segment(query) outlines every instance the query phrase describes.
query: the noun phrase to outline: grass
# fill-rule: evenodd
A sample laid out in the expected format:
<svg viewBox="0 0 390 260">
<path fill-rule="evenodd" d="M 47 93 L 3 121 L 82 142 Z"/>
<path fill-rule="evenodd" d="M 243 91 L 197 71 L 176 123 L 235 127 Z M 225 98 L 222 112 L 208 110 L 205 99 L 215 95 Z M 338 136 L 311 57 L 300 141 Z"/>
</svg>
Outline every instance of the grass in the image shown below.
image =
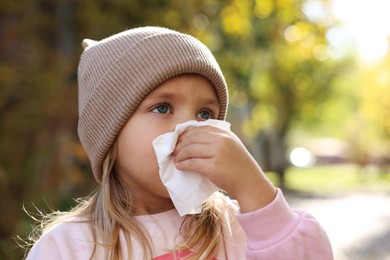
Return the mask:
<svg viewBox="0 0 390 260">
<path fill-rule="evenodd" d="M 288 189 L 315 193 L 319 193 L 361 191 L 371 191 L 390 192 L 390 171 L 388 168 L 386 172 L 381 172 L 376 168 L 373 167 L 362 169 L 354 165 L 328 165 L 324 166 L 318 166 L 311 168 L 300 168 L 292 167 L 287 170 L 286 177 L 286 186 Z M 267 175 L 277 186 L 279 182 L 275 173 L 269 172 Z"/>
</svg>

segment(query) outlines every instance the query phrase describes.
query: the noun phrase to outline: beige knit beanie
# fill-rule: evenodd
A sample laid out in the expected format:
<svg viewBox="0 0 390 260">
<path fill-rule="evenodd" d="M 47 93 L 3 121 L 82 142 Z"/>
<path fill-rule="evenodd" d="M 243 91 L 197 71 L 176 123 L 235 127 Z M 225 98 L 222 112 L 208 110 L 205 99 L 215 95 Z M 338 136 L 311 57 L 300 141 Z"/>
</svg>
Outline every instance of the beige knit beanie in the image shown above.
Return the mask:
<svg viewBox="0 0 390 260">
<path fill-rule="evenodd" d="M 79 98 L 79 114 L 78 133 L 82 144 L 91 162 L 93 173 L 97 181 L 101 182 L 102 163 L 113 142 L 124 125 L 144 98 L 154 89 L 168 79 L 184 73 L 196 73 L 208 78 L 215 88 L 220 105 L 220 113 L 217 119 L 224 119 L 227 110 L 228 96 L 226 83 L 218 64 L 208 48 L 194 37 L 165 28 L 155 27 L 142 27 L 128 30 L 99 41 L 83 40 L 84 51 L 81 57 L 78 70 Z"/>
</svg>

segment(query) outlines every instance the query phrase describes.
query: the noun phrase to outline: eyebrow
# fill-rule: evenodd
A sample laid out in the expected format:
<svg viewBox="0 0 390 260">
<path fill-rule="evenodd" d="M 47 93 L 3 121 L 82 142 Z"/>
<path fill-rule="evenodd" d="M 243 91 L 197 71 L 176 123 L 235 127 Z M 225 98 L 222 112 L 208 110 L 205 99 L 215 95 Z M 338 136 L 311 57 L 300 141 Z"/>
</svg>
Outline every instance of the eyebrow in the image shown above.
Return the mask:
<svg viewBox="0 0 390 260">
<path fill-rule="evenodd" d="M 206 103 L 204 104 L 210 105 L 214 105 L 220 107 L 220 104 L 218 100 L 216 99 L 210 99 L 208 98 L 203 101 L 204 102 Z"/>
<path fill-rule="evenodd" d="M 154 100 L 157 99 L 173 99 L 180 98 L 180 95 L 178 95 L 175 93 L 164 92 L 162 93 L 156 94 L 152 96 L 150 96 L 150 99 Z M 219 101 L 217 99 L 213 98 L 202 98 L 202 102 L 208 105 L 214 105 L 219 107 L 220 105 Z"/>
</svg>

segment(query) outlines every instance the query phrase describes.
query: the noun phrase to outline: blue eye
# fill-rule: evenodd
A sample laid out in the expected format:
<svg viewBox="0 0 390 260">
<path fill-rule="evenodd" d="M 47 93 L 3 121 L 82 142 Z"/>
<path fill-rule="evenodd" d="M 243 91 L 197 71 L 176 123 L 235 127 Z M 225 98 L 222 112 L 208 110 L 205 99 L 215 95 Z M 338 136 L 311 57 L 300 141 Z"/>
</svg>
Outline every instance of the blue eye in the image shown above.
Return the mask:
<svg viewBox="0 0 390 260">
<path fill-rule="evenodd" d="M 203 110 L 198 113 L 198 117 L 202 118 L 203 119 L 207 120 L 212 118 L 212 113 L 209 111 L 207 110 Z"/>
<path fill-rule="evenodd" d="M 161 104 L 157 106 L 151 111 L 153 112 L 162 114 L 166 114 L 166 113 L 170 112 L 170 109 L 168 104 Z"/>
</svg>

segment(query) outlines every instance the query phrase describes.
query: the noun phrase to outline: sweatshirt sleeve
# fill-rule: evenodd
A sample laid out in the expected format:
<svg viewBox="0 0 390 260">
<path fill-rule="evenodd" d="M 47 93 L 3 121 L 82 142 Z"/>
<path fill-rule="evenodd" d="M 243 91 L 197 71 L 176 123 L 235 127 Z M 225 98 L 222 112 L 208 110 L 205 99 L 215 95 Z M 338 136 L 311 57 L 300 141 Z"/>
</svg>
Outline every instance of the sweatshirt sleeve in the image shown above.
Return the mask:
<svg viewBox="0 0 390 260">
<path fill-rule="evenodd" d="M 237 213 L 237 219 L 247 236 L 247 240 L 245 252 L 247 259 L 311 259 L 315 260 L 320 259 L 326 260 L 333 259 L 333 255 L 329 239 L 323 229 L 313 216 L 303 211 L 297 210 L 291 210 L 284 197 L 281 190 L 278 189 L 276 197 L 273 202 L 261 209 L 247 213 Z"/>
</svg>

